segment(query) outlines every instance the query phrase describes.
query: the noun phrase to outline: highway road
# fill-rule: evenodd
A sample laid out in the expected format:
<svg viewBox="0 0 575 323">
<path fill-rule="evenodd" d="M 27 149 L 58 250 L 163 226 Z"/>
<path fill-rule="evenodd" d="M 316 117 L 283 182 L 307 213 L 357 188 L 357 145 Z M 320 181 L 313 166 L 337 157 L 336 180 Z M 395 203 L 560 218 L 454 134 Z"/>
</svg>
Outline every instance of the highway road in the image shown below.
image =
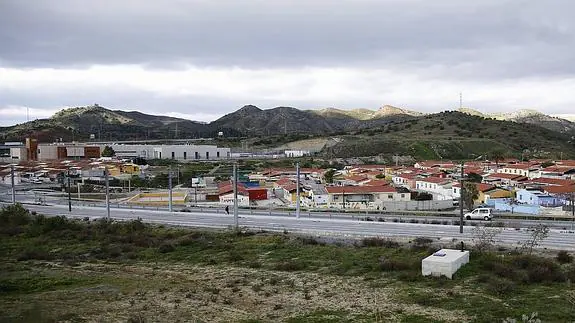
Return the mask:
<svg viewBox="0 0 575 323">
<path fill-rule="evenodd" d="M 284 231 L 322 236 L 358 237 L 370 237 L 374 236 L 403 238 L 426 237 L 440 239 L 445 242 L 458 241 L 462 240 L 468 243 L 472 242 L 473 235 L 471 226 L 464 226 L 464 233 L 460 235 L 458 226 L 448 225 L 417 224 L 386 222 L 370 222 L 348 219 L 310 218 L 302 217 L 298 219 L 293 216 L 258 215 L 241 212 L 239 219 L 239 225 L 250 229 L 283 232 Z M 156 211 L 137 209 L 111 209 L 111 217 L 118 220 L 128 220 L 140 218 L 145 222 L 169 225 L 205 228 L 228 228 L 234 225 L 233 215 L 219 214 L 200 212 L 178 212 Z M 106 215 L 105 209 L 98 207 L 76 207 L 69 213 L 66 205 L 25 205 L 29 210 L 48 215 L 65 215 L 70 217 L 81 218 L 88 217 L 92 219 L 100 218 Z M 575 251 L 575 231 L 551 229 L 547 239 L 542 242 L 541 247 L 550 249 Z M 512 246 L 529 238 L 529 232 L 525 229 L 518 229 L 505 228 L 496 238 L 498 244 Z"/>
</svg>

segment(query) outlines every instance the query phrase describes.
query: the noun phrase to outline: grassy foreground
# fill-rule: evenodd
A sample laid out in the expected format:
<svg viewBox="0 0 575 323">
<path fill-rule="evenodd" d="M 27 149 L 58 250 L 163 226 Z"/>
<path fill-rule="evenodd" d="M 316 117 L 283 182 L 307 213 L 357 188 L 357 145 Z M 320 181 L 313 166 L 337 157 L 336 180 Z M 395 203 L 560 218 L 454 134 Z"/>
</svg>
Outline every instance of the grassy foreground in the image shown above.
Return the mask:
<svg viewBox="0 0 575 323">
<path fill-rule="evenodd" d="M 575 268 L 569 255 L 563 254 L 556 259 L 500 252 L 496 253 L 471 252 L 471 262 L 459 271 L 453 280 L 420 277 L 420 259 L 442 246 L 428 239 L 420 238 L 402 245 L 388 239 L 366 239 L 362 241 L 338 241 L 281 234 L 222 231 L 203 231 L 147 225 L 140 222 L 75 221 L 60 217 L 49 218 L 30 214 L 18 205 L 0 210 L 0 322 L 287 322 L 501 322 L 506 318 L 520 319 L 522 314 L 537 312 L 542 322 L 570 322 L 575 320 L 575 293 L 571 281 L 575 281 Z"/>
</svg>

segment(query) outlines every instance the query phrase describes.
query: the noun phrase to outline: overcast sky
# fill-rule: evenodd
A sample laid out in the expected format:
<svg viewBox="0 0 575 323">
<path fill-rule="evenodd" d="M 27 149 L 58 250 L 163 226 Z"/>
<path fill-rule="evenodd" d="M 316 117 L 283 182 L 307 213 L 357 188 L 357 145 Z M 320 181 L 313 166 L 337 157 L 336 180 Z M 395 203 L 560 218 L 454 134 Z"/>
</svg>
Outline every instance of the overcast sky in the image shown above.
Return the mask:
<svg viewBox="0 0 575 323">
<path fill-rule="evenodd" d="M 485 112 L 500 112 L 532 107 L 548 114 L 575 114 L 575 0 L 484 0 L 478 1 L 434 0 L 158 0 L 0 0 L 0 125 L 7 125 L 26 121 L 27 107 L 31 119 L 45 117 L 64 107 L 98 104 L 109 108 L 175 116 L 209 122 L 248 103 L 262 107 L 291 106 L 303 109 L 334 107 L 346 109 L 361 108 L 375 109 L 386 104 L 427 112 L 455 109 L 459 104 L 459 93 L 463 92 L 464 105 Z"/>
</svg>

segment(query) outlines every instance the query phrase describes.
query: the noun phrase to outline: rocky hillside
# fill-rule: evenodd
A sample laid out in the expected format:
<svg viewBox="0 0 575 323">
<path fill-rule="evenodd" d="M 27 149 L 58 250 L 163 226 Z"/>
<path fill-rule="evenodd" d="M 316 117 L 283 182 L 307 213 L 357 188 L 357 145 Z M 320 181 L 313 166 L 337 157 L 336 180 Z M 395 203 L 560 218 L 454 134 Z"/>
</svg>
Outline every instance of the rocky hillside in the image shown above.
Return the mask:
<svg viewBox="0 0 575 323">
<path fill-rule="evenodd" d="M 484 114 L 479 111 L 468 108 L 462 108 L 457 110 L 466 114 L 499 120 L 511 121 L 521 123 L 537 125 L 555 131 L 563 133 L 575 134 L 575 122 L 565 119 L 544 114 L 538 111 L 530 109 L 523 109 L 507 113 L 500 113 Z"/>
<path fill-rule="evenodd" d="M 346 157 L 401 154 L 413 156 L 421 159 L 473 159 L 481 156 L 485 157 L 494 151 L 500 151 L 510 156 L 519 156 L 523 154 L 532 158 L 546 158 L 558 156 L 562 153 L 575 157 L 575 143 L 569 134 L 554 131 L 541 126 L 482 117 L 454 111 L 449 111 L 440 113 L 427 115 L 417 118 L 389 123 L 385 126 L 353 131 L 344 136 L 339 137 L 339 142 L 323 152 L 326 156 Z"/>
<path fill-rule="evenodd" d="M 377 110 L 363 109 L 358 109 L 346 110 L 333 108 L 329 108 L 318 110 L 308 110 L 309 112 L 317 114 L 326 117 L 342 116 L 346 116 L 358 120 L 363 120 L 363 121 L 376 119 L 389 117 L 404 116 L 420 116 L 425 114 L 418 112 L 396 107 L 389 105 L 385 105 Z"/>
<path fill-rule="evenodd" d="M 72 108 L 62 110 L 47 119 L 41 119 L 9 127 L 0 128 L 0 133 L 4 140 L 21 140 L 27 136 L 34 136 L 42 142 L 49 142 L 61 139 L 65 141 L 76 140 L 88 141 L 93 134 L 96 140 L 136 140 L 177 138 L 191 138 L 205 136 L 210 133 L 209 127 L 205 124 L 188 120 L 170 117 L 149 115 L 138 112 L 113 111 L 102 107 L 96 104 L 91 106 Z"/>
<path fill-rule="evenodd" d="M 312 110 L 305 111 L 290 107 L 280 107 L 264 110 L 258 108 L 252 105 L 248 105 L 209 124 L 210 129 L 233 129 L 247 136 L 260 136 L 282 134 L 327 134 L 367 128 L 382 125 L 411 116 L 400 112 L 392 113 L 387 109 L 383 112 L 375 111 L 370 115 L 365 114 L 365 110 L 357 110 L 349 111 L 334 109 L 327 109 L 318 111 Z"/>
</svg>

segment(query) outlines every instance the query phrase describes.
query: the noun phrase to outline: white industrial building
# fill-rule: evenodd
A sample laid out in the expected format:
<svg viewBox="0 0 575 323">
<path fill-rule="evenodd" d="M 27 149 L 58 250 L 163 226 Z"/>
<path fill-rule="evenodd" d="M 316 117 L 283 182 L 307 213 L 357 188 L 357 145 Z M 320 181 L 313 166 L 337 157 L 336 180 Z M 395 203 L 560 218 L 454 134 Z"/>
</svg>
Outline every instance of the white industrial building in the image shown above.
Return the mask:
<svg viewBox="0 0 575 323">
<path fill-rule="evenodd" d="M 187 160 L 214 160 L 229 159 L 231 156 L 231 152 L 230 148 L 219 148 L 213 145 L 132 145 L 114 144 L 109 146 L 114 150 L 116 157 L 121 158 L 130 158 L 141 157 L 147 159 L 164 159 Z"/>
<path fill-rule="evenodd" d="M 17 142 L 7 142 L 0 146 L 0 162 L 18 162 L 27 159 L 27 152 L 26 148 L 23 143 Z"/>
<path fill-rule="evenodd" d="M 311 155 L 310 151 L 306 150 L 285 150 L 284 153 L 285 156 L 288 157 L 292 158 L 297 157 L 302 157 Z"/>
</svg>

